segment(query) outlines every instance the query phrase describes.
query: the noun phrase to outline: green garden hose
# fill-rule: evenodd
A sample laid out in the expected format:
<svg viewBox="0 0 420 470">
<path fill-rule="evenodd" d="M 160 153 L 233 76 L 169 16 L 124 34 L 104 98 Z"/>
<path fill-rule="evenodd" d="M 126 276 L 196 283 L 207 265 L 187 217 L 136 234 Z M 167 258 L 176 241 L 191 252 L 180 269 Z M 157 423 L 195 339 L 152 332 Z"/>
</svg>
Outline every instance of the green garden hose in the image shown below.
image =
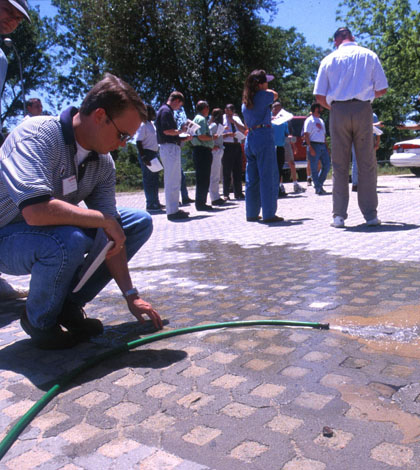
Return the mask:
<svg viewBox="0 0 420 470">
<path fill-rule="evenodd" d="M 241 321 L 207 324 L 184 328 L 172 330 L 152 335 L 123 344 L 108 351 L 88 359 L 85 363 L 71 371 L 63 377 L 45 393 L 43 397 L 34 404 L 20 419 L 12 428 L 0 443 L 0 461 L 26 427 L 49 402 L 56 396 L 75 378 L 82 373 L 109 358 L 114 357 L 122 353 L 146 344 L 172 337 L 192 333 L 214 329 L 256 326 L 281 326 L 304 327 L 319 329 L 329 329 L 329 324 L 296 321 L 278 320 L 254 320 L 249 321 Z"/>
</svg>

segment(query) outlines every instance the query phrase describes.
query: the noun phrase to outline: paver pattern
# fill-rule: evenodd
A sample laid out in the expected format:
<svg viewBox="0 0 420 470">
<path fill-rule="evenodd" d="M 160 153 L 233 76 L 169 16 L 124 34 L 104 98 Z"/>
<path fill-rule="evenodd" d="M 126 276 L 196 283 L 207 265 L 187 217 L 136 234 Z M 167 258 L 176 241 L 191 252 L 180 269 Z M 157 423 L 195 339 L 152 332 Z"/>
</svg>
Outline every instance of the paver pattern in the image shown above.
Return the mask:
<svg viewBox="0 0 420 470">
<path fill-rule="evenodd" d="M 153 215 L 155 229 L 151 239 L 130 263 L 131 273 L 143 298 L 151 302 L 166 321 L 166 329 L 232 320 L 273 319 L 330 322 L 331 330 L 262 327 L 214 330 L 170 338 L 115 356 L 81 375 L 37 416 L 0 462 L 0 469 L 78 470 L 83 469 L 200 470 L 315 470 L 360 469 L 379 470 L 420 468 L 420 306 L 419 295 L 420 241 L 419 180 L 409 175 L 379 177 L 379 216 L 384 224 L 380 227 L 365 227 L 353 192 L 345 229 L 331 228 L 331 196 L 315 196 L 313 189 L 278 201 L 278 213 L 287 220 L 270 226 L 246 222 L 244 202 L 232 202 L 214 213 L 197 213 L 192 207 L 190 220 L 174 223 L 167 221 L 165 214 Z M 128 341 L 153 333 L 148 323 L 143 326 L 135 322 L 115 284 L 111 283 L 86 309 L 89 316 L 100 318 L 105 323 L 105 335 L 68 351 L 45 352 L 34 349 L 19 324 L 19 316 L 25 307 L 25 301 L 4 302 L 0 306 L 0 438 L 64 374 L 89 358 Z M 119 194 L 118 205 L 144 207 L 143 193 Z M 16 284 L 27 285 L 30 278 L 5 276 Z M 334 430 L 331 438 L 323 435 L 325 425 Z"/>
</svg>

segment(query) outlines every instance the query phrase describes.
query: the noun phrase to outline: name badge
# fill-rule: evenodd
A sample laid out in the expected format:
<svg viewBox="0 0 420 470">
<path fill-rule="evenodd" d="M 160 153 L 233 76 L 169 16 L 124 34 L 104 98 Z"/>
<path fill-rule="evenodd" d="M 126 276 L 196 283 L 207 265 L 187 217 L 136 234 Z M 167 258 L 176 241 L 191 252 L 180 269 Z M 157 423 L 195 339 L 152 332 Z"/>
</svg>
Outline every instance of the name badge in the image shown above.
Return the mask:
<svg viewBox="0 0 420 470">
<path fill-rule="evenodd" d="M 69 177 L 62 180 L 62 183 L 63 195 L 67 195 L 73 192 L 77 191 L 78 185 L 77 187 L 77 182 L 76 175 L 73 175 Z"/>
</svg>

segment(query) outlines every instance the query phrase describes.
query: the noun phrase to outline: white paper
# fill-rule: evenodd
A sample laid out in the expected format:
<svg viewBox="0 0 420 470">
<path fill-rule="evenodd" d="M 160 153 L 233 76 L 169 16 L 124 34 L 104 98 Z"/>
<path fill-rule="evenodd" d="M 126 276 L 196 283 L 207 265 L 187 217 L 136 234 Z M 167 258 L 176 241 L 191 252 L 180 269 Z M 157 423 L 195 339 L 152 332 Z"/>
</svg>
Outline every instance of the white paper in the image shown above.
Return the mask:
<svg viewBox="0 0 420 470">
<path fill-rule="evenodd" d="M 236 131 L 234 135 L 234 136 L 237 140 L 241 142 L 241 141 L 245 139 L 246 137 L 242 132 L 238 131 Z"/>
<path fill-rule="evenodd" d="M 161 163 L 157 157 L 154 157 L 150 162 L 150 166 L 147 166 L 148 169 L 153 172 L 158 172 L 162 170 L 163 168 L 162 164 Z"/>
<path fill-rule="evenodd" d="M 220 124 L 217 126 L 216 133 L 219 137 L 221 135 L 225 132 L 225 126 L 224 126 L 221 124 Z"/>
<path fill-rule="evenodd" d="M 379 136 L 383 134 L 383 130 L 382 132 L 378 127 L 374 126 L 373 127 L 373 131 L 374 135 L 375 135 Z"/>
<path fill-rule="evenodd" d="M 200 129 L 200 126 L 192 121 L 188 119 L 185 125 L 186 127 L 185 132 L 193 136 L 195 135 L 198 129 Z"/>
<path fill-rule="evenodd" d="M 190 134 L 186 133 L 182 132 L 184 133 L 180 133 L 179 136 L 181 138 L 186 138 L 190 136 Z"/>
<path fill-rule="evenodd" d="M 275 117 L 272 121 L 272 124 L 276 125 L 280 125 L 291 120 L 293 118 L 293 114 L 282 109 Z"/>
<path fill-rule="evenodd" d="M 110 248 L 114 245 L 114 241 L 109 241 L 93 261 L 84 274 L 72 292 L 75 293 L 79 291 L 102 263 L 105 259 L 106 255 Z"/>
</svg>

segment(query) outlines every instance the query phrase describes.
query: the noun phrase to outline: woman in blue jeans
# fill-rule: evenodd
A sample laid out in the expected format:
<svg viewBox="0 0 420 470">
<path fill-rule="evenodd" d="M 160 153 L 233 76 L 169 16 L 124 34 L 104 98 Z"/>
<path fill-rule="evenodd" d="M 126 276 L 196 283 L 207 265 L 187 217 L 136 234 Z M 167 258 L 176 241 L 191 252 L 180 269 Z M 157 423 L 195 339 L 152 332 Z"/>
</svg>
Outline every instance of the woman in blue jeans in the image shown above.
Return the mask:
<svg viewBox="0 0 420 470">
<path fill-rule="evenodd" d="M 284 219 L 276 215 L 277 206 L 278 184 L 279 180 L 273 132 L 271 125 L 271 106 L 278 97 L 278 93 L 268 88 L 268 84 L 274 77 L 266 74 L 264 70 L 254 70 L 247 78 L 244 85 L 242 111 L 246 124 L 249 129 L 245 144 L 245 152 L 247 160 L 246 173 L 246 220 L 252 222 L 261 220 L 259 213 L 262 207 L 262 222 L 266 223 L 283 221 Z"/>
</svg>

